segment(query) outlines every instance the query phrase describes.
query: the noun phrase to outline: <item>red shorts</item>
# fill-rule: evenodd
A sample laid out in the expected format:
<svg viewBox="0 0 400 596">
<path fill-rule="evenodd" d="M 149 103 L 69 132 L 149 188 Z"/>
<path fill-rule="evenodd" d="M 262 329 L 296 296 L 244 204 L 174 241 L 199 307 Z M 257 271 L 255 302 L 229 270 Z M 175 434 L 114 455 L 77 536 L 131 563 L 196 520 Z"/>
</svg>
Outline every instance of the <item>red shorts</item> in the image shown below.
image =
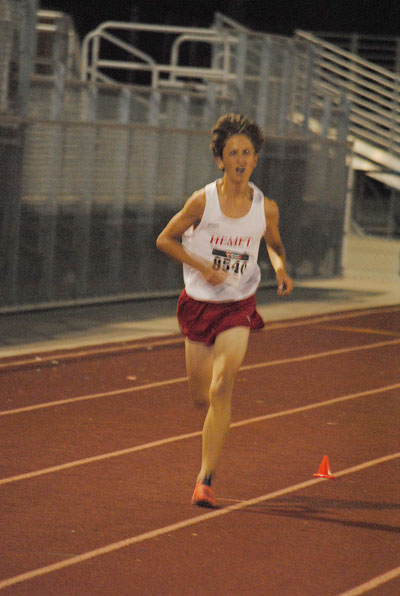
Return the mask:
<svg viewBox="0 0 400 596">
<path fill-rule="evenodd" d="M 193 341 L 202 341 L 208 346 L 212 345 L 215 341 L 216 336 L 220 333 L 228 329 L 239 326 L 250 327 L 250 329 L 261 329 L 264 325 L 264 321 L 256 310 L 256 300 L 254 295 L 243 300 L 228 302 L 214 302 L 198 301 L 188 296 L 185 290 L 183 290 L 178 300 L 177 311 L 178 322 L 183 333 L 189 339 Z"/>
</svg>

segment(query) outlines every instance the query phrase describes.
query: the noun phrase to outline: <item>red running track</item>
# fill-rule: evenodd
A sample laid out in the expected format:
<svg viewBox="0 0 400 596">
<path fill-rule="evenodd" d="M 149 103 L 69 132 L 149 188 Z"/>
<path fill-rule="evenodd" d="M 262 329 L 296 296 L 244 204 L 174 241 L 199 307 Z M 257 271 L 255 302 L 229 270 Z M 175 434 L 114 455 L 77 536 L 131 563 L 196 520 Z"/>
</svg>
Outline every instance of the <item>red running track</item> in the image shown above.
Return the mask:
<svg viewBox="0 0 400 596">
<path fill-rule="evenodd" d="M 172 337 L 1 359 L 1 473 L 0 596 L 30 596 L 352 596 L 369 593 L 375 596 L 400 595 L 400 443 L 400 306 L 395 306 L 274 323 L 251 335 L 249 349 L 235 386 L 232 427 L 222 454 L 215 487 L 219 508 L 211 512 L 189 504 L 199 465 L 203 414 L 192 407 L 187 394 L 182 337 Z M 313 478 L 324 455 L 328 455 L 335 480 Z"/>
</svg>

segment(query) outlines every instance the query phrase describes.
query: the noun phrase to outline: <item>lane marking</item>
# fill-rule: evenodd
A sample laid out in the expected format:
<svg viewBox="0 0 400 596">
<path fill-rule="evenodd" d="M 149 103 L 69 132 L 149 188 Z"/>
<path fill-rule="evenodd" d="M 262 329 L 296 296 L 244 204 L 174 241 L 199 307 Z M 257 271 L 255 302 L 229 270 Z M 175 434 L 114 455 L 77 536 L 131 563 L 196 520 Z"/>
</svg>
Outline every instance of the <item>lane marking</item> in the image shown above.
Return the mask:
<svg viewBox="0 0 400 596">
<path fill-rule="evenodd" d="M 347 326 L 329 325 L 317 325 L 317 329 L 340 331 L 358 333 L 372 334 L 392 336 L 396 337 L 400 337 L 400 332 L 396 332 L 366 328 L 360 328 Z"/>
<path fill-rule="evenodd" d="M 309 480 L 248 500 L 230 505 L 222 509 L 216 510 L 159 528 L 88 551 L 64 560 L 23 573 L 0 581 L 0 590 L 4 588 L 48 574 L 119 550 L 139 543 L 207 521 L 277 498 L 315 485 L 320 482 L 326 482 L 326 479 L 317 478 Z M 374 466 L 394 460 L 400 457 L 400 451 L 359 464 L 335 473 L 335 477 L 340 477 L 358 472 Z"/>
<path fill-rule="evenodd" d="M 56 354 L 61 348 L 54 350 L 50 356 L 36 356 L 22 360 L 17 360 L 5 362 L 0 362 L 0 370 L 10 368 L 14 369 L 20 367 L 36 364 L 38 365 L 50 362 L 56 358 L 60 361 L 74 359 L 89 356 L 127 352 L 142 349 L 146 349 L 150 350 L 156 347 L 180 344 L 184 343 L 183 337 L 155 341 L 134 343 L 127 345 L 118 345 L 105 347 L 80 349 L 77 351 L 70 351 L 66 354 Z M 395 312 L 400 309 L 398 305 L 394 305 L 386 307 L 370 308 L 361 311 L 345 312 L 340 312 L 312 317 L 308 317 L 294 321 L 290 320 L 276 323 L 267 323 L 265 332 L 271 329 L 281 329 L 293 327 L 312 325 L 319 323 L 333 320 L 354 318 L 386 312 Z"/>
<path fill-rule="evenodd" d="M 280 322 L 267 324 L 265 331 L 271 329 L 295 327 L 303 325 L 316 324 L 333 320 L 348 319 L 357 318 L 370 315 L 378 314 L 386 312 L 395 312 L 400 310 L 399 304 L 388 307 L 370 308 L 360 311 L 359 310 L 350 312 L 340 312 L 317 316 L 304 319 L 285 321 L 281 323 Z"/>
<path fill-rule="evenodd" d="M 187 376 L 152 383 L 94 394 L 80 396 L 36 404 L 8 410 L 0 411 L 0 416 L 5 416 L 63 405 L 88 400 L 128 393 L 166 386 L 187 381 Z M 239 371 L 245 371 L 305 361 L 370 349 L 375 349 L 392 345 L 400 344 L 400 339 L 394 339 L 365 345 L 343 348 L 295 357 L 269 361 L 240 367 Z"/>
<path fill-rule="evenodd" d="M 68 360 L 80 358 L 88 356 L 99 356 L 107 354 L 120 353 L 144 349 L 150 350 L 156 347 L 166 346 L 184 343 L 183 337 L 174 339 L 172 338 L 165 340 L 159 340 L 151 342 L 144 342 L 127 345 L 119 345 L 100 348 L 86 349 L 81 349 L 77 351 L 70 351 L 65 354 L 57 354 L 58 350 L 62 350 L 62 348 L 55 349 L 51 355 L 47 356 L 37 356 L 21 360 L 17 360 L 0 363 L 0 369 L 14 368 L 22 367 L 28 365 L 38 365 L 52 361 L 56 359 L 59 361 L 64 360 Z"/>
<path fill-rule="evenodd" d="M 0 411 L 0 416 L 4 416 L 37 410 L 72 403 L 88 400 L 96 399 L 104 397 L 110 397 L 115 395 L 122 394 L 161 387 L 163 386 L 170 385 L 187 381 L 187 377 L 181 377 L 173 379 L 169 379 L 165 381 L 155 382 L 139 386 L 131 387 L 93 394 L 64 399 L 22 407 L 11 410 Z"/>
<path fill-rule="evenodd" d="M 166 445 L 172 443 L 201 436 L 202 432 L 201 430 L 158 440 L 112 452 L 105 453 L 45 468 L 38 470 L 0 479 L 0 486 L 49 474 L 58 472 L 76 467 L 130 454 L 149 449 Z M 378 388 L 338 397 L 323 401 L 280 411 L 243 420 L 231 423 L 230 428 L 236 428 L 247 425 L 269 420 L 323 407 L 347 401 L 380 393 L 387 392 L 400 388 L 400 383 L 397 384 L 385 386 Z"/>
<path fill-rule="evenodd" d="M 398 383 L 378 388 L 380 389 L 372 389 L 334 398 L 320 402 L 313 403 L 298 407 L 277 412 L 250 418 L 245 420 L 232 423 L 230 426 L 234 428 L 266 420 L 274 419 L 279 417 L 298 413 L 323 407 L 337 404 L 343 402 L 362 397 L 366 397 L 381 392 L 385 392 L 400 389 L 400 383 Z"/>
<path fill-rule="evenodd" d="M 239 370 L 245 370 L 261 368 L 276 365 L 298 362 L 338 355 L 359 351 L 384 347 L 391 345 L 395 345 L 400 343 L 400 339 L 396 339 L 392 340 L 388 340 L 376 343 L 337 349 L 296 357 L 270 361 L 251 365 L 242 366 Z"/>
<path fill-rule="evenodd" d="M 399 566 L 372 579 L 356 587 L 345 592 L 340 593 L 336 596 L 359 596 L 379 586 L 400 576 L 400 566 Z"/>
</svg>

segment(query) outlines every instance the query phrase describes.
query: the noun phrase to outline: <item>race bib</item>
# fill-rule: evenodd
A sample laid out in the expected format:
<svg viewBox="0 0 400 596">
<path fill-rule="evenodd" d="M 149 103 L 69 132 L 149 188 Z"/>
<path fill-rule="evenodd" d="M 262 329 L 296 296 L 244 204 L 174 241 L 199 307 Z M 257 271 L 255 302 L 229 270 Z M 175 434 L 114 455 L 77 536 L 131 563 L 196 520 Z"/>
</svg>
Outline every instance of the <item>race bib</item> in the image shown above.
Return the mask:
<svg viewBox="0 0 400 596">
<path fill-rule="evenodd" d="M 228 273 L 229 275 L 225 283 L 237 287 L 240 283 L 241 278 L 247 266 L 249 255 L 246 253 L 240 253 L 227 250 L 222 250 L 214 248 L 212 252 L 214 269 L 223 271 Z"/>
</svg>

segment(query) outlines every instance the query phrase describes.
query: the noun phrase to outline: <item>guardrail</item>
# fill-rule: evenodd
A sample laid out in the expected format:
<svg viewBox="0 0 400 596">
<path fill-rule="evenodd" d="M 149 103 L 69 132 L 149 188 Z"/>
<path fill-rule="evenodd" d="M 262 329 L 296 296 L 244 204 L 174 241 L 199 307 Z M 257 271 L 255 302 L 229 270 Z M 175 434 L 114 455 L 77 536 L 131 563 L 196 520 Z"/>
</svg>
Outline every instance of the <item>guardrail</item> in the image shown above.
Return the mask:
<svg viewBox="0 0 400 596">
<path fill-rule="evenodd" d="M 213 26 L 208 29 L 108 21 L 100 25 L 86 36 L 82 45 L 81 77 L 84 82 L 96 83 L 121 84 L 122 72 L 139 73 L 148 72 L 147 88 L 154 93 L 154 107 L 160 104 L 163 91 L 193 91 L 203 98 L 210 115 L 214 113 L 216 93 L 222 100 L 231 102 L 231 109 L 240 109 L 255 119 L 270 132 L 309 134 L 312 129 L 311 125 L 316 119 L 319 123 L 318 133 L 326 136 L 329 130 L 336 128 L 336 138 L 345 138 L 344 123 L 347 115 L 342 92 L 325 88 L 312 78 L 311 73 L 314 68 L 307 43 L 282 36 L 270 35 L 252 31 L 220 13 L 216 13 Z M 130 36 L 138 32 L 165 35 L 172 39 L 168 64 L 160 64 L 148 53 L 138 49 L 131 42 Z M 182 48 L 185 43 L 203 43 L 209 46 L 209 66 L 183 65 Z M 153 47 L 149 35 L 146 39 L 147 47 Z M 110 44 L 115 49 L 110 59 Z M 208 119 L 206 115 L 202 120 L 208 126 Z"/>
<path fill-rule="evenodd" d="M 400 156 L 400 76 L 359 57 L 311 34 L 303 31 L 296 31 L 296 38 L 307 42 L 312 48 L 314 55 L 314 67 L 313 79 L 319 86 L 327 91 L 345 93 L 349 102 L 349 132 L 355 137 L 393 154 Z"/>
<path fill-rule="evenodd" d="M 374 62 L 382 67 L 400 74 L 400 36 L 380 35 L 366 35 L 358 33 L 328 32 L 320 31 L 312 31 L 314 35 L 325 40 L 370 62 Z"/>
<path fill-rule="evenodd" d="M 54 74 L 55 70 L 59 67 L 61 62 L 64 66 L 68 75 L 78 77 L 80 68 L 80 41 L 72 20 L 70 16 L 64 12 L 48 10 L 38 10 L 36 14 L 37 49 L 34 64 L 36 74 Z"/>
<path fill-rule="evenodd" d="M 151 88 L 155 90 L 162 86 L 184 86 L 187 81 L 194 87 L 200 84 L 207 81 L 226 84 L 236 76 L 231 70 L 231 45 L 238 42 L 237 38 L 227 35 L 222 35 L 217 31 L 211 29 L 193 28 L 163 25 L 107 21 L 99 26 L 85 37 L 82 44 L 81 76 L 82 80 L 109 82 L 116 82 L 104 73 L 102 69 L 111 69 L 115 71 L 149 72 L 151 77 Z M 116 31 L 173 34 L 177 36 L 171 49 L 171 58 L 169 64 L 159 64 L 148 54 L 138 49 L 133 45 L 115 34 Z M 186 41 L 201 42 L 211 45 L 222 45 L 224 49 L 221 68 L 212 67 L 184 66 L 178 64 L 180 47 Z M 109 42 L 133 58 L 133 60 L 106 59 L 102 57 L 102 45 L 104 41 Z"/>
</svg>

